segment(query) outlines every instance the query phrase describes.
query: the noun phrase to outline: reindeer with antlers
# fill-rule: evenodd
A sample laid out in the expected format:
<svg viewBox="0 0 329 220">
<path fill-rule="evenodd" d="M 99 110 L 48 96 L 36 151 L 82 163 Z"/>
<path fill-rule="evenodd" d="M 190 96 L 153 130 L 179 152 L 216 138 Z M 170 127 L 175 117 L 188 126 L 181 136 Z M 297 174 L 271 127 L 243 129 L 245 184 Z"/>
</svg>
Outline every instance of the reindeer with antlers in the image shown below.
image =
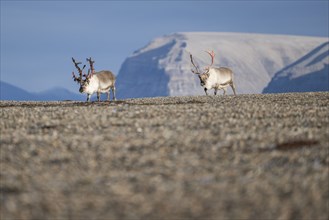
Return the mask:
<svg viewBox="0 0 329 220">
<path fill-rule="evenodd" d="M 196 74 L 197 74 L 200 80 L 200 83 L 204 90 L 207 96 L 208 94 L 207 90 L 212 89 L 214 89 L 214 95 L 216 95 L 219 89 L 223 89 L 223 95 L 227 94 L 226 93 L 226 87 L 229 86 L 232 88 L 234 95 L 236 95 L 235 86 L 233 82 L 233 72 L 231 69 L 224 67 L 212 67 L 214 60 L 215 55 L 213 51 L 206 51 L 211 57 L 211 63 L 209 66 L 204 69 L 206 70 L 201 72 L 197 65 L 196 66 L 191 53 L 190 56 L 191 62 L 195 69 L 190 70 Z"/>
<path fill-rule="evenodd" d="M 72 60 L 79 73 L 79 77 L 75 76 L 74 72 L 72 72 L 73 77 L 74 81 L 75 81 L 80 84 L 80 87 L 79 92 L 82 93 L 86 93 L 87 95 L 87 101 L 89 101 L 92 94 L 97 93 L 97 100 L 100 101 L 100 94 L 103 93 L 107 93 L 107 100 L 110 101 L 110 90 L 112 90 L 113 94 L 113 100 L 116 100 L 115 93 L 115 80 L 116 80 L 114 75 L 111 71 L 105 70 L 97 72 L 95 72 L 93 64 L 96 62 L 91 59 L 91 57 L 86 59 L 87 62 L 89 62 L 90 68 L 87 75 L 83 74 L 83 70 L 86 66 L 85 64 L 82 69 L 78 65 L 82 63 L 80 62 L 76 62 L 74 58 L 72 56 Z"/>
</svg>

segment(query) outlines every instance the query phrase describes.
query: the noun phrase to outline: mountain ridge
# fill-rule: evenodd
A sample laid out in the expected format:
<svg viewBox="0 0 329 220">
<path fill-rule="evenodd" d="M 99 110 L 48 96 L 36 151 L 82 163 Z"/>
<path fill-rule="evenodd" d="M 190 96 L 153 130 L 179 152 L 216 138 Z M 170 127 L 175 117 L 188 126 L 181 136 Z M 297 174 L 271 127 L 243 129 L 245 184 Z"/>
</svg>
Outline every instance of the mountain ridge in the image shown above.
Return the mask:
<svg viewBox="0 0 329 220">
<path fill-rule="evenodd" d="M 35 93 L 30 92 L 11 84 L 3 81 L 0 81 L 0 85 L 1 91 L 0 96 L 0 100 L 4 100 L 25 101 L 51 101 L 72 100 L 81 100 L 79 101 L 85 100 L 85 96 L 78 94 L 72 92 L 64 88 L 60 87 L 54 87 L 50 89 L 41 92 Z"/>
<path fill-rule="evenodd" d="M 304 56 L 297 60 L 297 61 L 277 72 L 268 85 L 264 88 L 263 93 L 297 92 L 324 91 L 329 91 L 329 42 L 325 42 L 314 49 Z"/>
</svg>

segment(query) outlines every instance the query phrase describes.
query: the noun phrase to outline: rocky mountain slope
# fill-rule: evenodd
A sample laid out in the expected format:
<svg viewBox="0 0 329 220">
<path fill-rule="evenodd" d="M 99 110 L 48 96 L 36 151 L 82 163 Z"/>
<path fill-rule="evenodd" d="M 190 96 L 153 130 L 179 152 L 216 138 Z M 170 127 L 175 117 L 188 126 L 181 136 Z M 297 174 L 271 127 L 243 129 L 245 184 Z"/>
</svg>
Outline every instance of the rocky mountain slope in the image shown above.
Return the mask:
<svg viewBox="0 0 329 220">
<path fill-rule="evenodd" d="M 119 72 L 117 79 L 117 92 L 119 98 L 166 96 L 199 95 L 204 93 L 200 86 L 198 77 L 191 72 L 191 66 L 189 57 L 189 53 L 192 53 L 201 67 L 207 66 L 210 62 L 209 56 L 203 51 L 208 50 L 214 50 L 216 54 L 214 66 L 227 66 L 232 68 L 235 74 L 235 80 L 238 93 L 261 93 L 271 80 L 275 73 L 294 62 L 318 46 L 326 42 L 327 38 L 311 37 L 270 35 L 231 33 L 199 33 L 177 33 L 157 38 L 150 43 L 145 47 L 135 52 L 125 60 Z M 230 89 L 227 90 L 231 93 Z"/>
<path fill-rule="evenodd" d="M 265 93 L 294 92 L 319 91 L 329 91 L 329 81 L 328 77 L 329 73 L 329 41 L 319 46 L 303 57 L 294 63 L 283 69 L 277 73 L 275 75 L 267 87 L 262 91 Z"/>
</svg>

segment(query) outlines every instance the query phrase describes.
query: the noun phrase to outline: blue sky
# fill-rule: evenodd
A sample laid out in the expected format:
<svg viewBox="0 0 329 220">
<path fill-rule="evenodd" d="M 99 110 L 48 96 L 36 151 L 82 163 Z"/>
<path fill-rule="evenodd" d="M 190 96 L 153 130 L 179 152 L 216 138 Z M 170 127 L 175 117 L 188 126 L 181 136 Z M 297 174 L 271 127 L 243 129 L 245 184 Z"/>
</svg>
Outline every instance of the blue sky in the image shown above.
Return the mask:
<svg viewBox="0 0 329 220">
<path fill-rule="evenodd" d="M 72 56 L 81 61 L 85 61 L 86 57 L 92 56 L 95 60 L 95 69 L 110 69 L 117 75 L 120 68 L 126 57 L 149 42 L 156 37 L 177 32 L 192 32 L 196 31 L 209 32 L 237 32 L 315 36 L 328 37 L 328 0 L 322 1 L 198 1 L 5 1 L 1 0 L 1 80 L 13 84 L 29 91 L 36 92 L 59 86 L 77 92 L 78 87 L 71 78 L 71 72 L 75 70 L 71 60 Z"/>
</svg>

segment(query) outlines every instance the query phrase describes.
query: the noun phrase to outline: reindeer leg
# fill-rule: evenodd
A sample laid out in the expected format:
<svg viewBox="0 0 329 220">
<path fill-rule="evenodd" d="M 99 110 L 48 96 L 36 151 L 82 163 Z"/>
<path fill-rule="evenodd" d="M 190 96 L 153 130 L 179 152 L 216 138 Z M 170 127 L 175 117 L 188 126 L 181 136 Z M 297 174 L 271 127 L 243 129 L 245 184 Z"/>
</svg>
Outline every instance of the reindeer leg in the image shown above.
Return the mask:
<svg viewBox="0 0 329 220">
<path fill-rule="evenodd" d="M 107 101 L 110 101 L 110 89 L 107 93 Z"/>
<path fill-rule="evenodd" d="M 87 102 L 91 101 L 90 100 L 90 96 L 92 95 L 88 94 L 87 95 Z"/>
<path fill-rule="evenodd" d="M 97 92 L 97 100 L 100 101 L 100 92 Z"/>
<path fill-rule="evenodd" d="M 115 85 L 112 89 L 113 96 L 113 100 L 116 101 L 116 90 Z"/>
<path fill-rule="evenodd" d="M 226 95 L 226 88 L 223 88 L 223 95 Z"/>
<path fill-rule="evenodd" d="M 207 88 L 204 88 L 204 90 L 207 96 L 208 96 Z"/>
<path fill-rule="evenodd" d="M 230 85 L 233 91 L 234 95 L 236 95 L 235 86 L 233 82 L 231 82 Z"/>
<path fill-rule="evenodd" d="M 218 89 L 216 87 L 214 90 L 214 95 L 218 95 L 217 94 Z"/>
</svg>

